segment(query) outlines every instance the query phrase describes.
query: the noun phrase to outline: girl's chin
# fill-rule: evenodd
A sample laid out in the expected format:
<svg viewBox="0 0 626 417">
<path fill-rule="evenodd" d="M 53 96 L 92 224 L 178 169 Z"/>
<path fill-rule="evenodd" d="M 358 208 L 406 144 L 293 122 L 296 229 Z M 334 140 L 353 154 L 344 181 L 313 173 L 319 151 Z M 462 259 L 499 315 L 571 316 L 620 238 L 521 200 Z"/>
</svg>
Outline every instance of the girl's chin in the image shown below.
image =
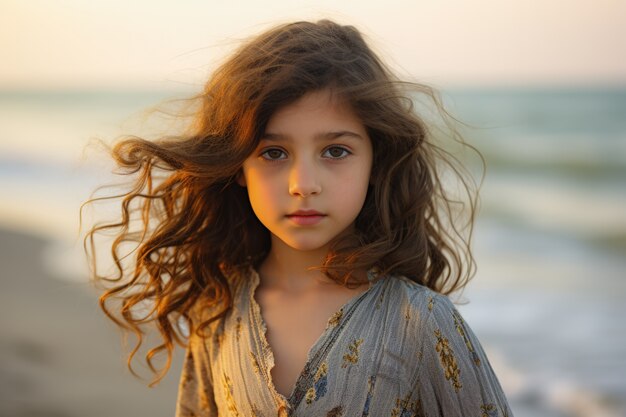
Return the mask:
<svg viewBox="0 0 626 417">
<path fill-rule="evenodd" d="M 288 247 L 293 250 L 301 252 L 314 252 L 327 251 L 328 249 L 328 245 L 326 244 L 319 245 L 319 244 L 296 243 L 295 243 L 291 244 L 287 244 Z"/>
<path fill-rule="evenodd" d="M 302 252 L 318 252 L 322 251 L 327 252 L 329 247 L 329 242 L 324 241 L 324 242 L 308 240 L 282 239 L 278 237 L 274 236 L 273 242 L 272 246 L 275 247 L 277 244 L 284 247 L 284 249 L 297 251 Z"/>
</svg>

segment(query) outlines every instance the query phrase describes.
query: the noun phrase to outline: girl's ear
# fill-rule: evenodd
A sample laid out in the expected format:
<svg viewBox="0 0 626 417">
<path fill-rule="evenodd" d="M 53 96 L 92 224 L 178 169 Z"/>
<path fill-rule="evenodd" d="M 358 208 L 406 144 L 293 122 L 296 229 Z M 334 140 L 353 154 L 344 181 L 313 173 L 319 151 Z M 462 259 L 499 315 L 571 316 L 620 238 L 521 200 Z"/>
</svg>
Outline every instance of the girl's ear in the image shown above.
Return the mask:
<svg viewBox="0 0 626 417">
<path fill-rule="evenodd" d="M 245 187 L 246 187 L 247 184 L 246 183 L 245 177 L 242 169 L 240 169 L 237 174 L 236 177 L 236 181 L 240 186 Z"/>
</svg>

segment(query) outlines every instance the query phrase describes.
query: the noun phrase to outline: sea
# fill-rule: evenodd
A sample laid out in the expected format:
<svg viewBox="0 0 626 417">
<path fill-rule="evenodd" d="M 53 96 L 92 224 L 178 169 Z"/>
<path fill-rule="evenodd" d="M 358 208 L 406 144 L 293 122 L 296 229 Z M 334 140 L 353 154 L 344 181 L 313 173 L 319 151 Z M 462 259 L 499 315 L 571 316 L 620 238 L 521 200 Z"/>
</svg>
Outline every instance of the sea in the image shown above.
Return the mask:
<svg viewBox="0 0 626 417">
<path fill-rule="evenodd" d="M 466 147 L 448 148 L 476 175 L 480 196 L 472 243 L 477 266 L 476 274 L 459 297 L 459 310 L 481 342 L 517 417 L 626 417 L 626 87 L 541 87 L 490 88 L 460 87 L 440 90 L 442 101 L 466 143 L 481 151 L 485 164 Z M 59 279 L 86 284 L 87 268 L 83 252 L 79 215 L 86 224 L 104 213 L 114 218 L 120 207 L 106 203 L 79 209 L 89 197 L 107 194 L 93 194 L 100 185 L 122 182 L 103 146 L 123 134 L 154 135 L 182 128 L 178 119 L 148 110 L 169 100 L 188 96 L 190 91 L 0 90 L 0 225 L 46 235 L 53 242 L 44 255 L 46 263 Z M 437 121 L 435 112 L 424 118 L 441 127 L 441 141 L 446 141 L 445 125 Z"/>
</svg>

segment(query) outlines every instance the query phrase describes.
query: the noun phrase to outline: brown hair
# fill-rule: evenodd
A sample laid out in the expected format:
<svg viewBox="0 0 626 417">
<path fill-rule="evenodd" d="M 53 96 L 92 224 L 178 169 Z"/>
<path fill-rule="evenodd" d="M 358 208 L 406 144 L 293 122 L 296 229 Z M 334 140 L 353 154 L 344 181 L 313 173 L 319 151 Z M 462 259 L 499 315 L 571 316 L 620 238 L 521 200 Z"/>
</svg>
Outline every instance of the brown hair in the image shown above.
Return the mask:
<svg viewBox="0 0 626 417">
<path fill-rule="evenodd" d="M 259 35 L 238 49 L 212 76 L 202 93 L 193 98 L 201 104 L 187 133 L 151 141 L 131 136 L 118 141 L 110 152 L 124 174 L 134 175 L 133 188 L 119 196 L 93 198 L 85 204 L 101 199 L 121 198 L 122 221 L 94 225 L 85 237 L 85 250 L 90 254 L 95 281 L 112 284 L 100 298 L 101 307 L 114 322 L 137 335 L 138 341 L 128 359 L 128 367 L 142 342 L 141 325 L 155 322 L 164 342 L 148 352 L 145 359 L 153 372 L 158 373 L 151 360 L 157 353 L 167 351 L 167 362 L 152 384 L 158 382 L 169 369 L 175 341 L 182 344 L 181 317 L 192 331 L 204 329 L 214 320 L 224 316 L 233 305 L 229 276 L 250 266 L 257 266 L 269 252 L 270 234 L 253 213 L 245 190 L 235 182 L 243 162 L 255 148 L 268 120 L 276 110 L 312 91 L 330 88 L 350 104 L 366 128 L 373 144 L 374 157 L 370 188 L 352 234 L 336 239 L 321 269 L 330 278 L 345 285 L 357 282 L 349 271 L 376 267 L 384 274 L 402 275 L 445 295 L 463 287 L 474 274 L 475 264 L 469 247 L 478 193 L 473 194 L 471 176 L 453 155 L 434 143 L 434 136 L 412 107 L 417 93 L 431 98 L 442 115 L 446 112 L 437 93 L 429 86 L 399 81 L 368 46 L 357 29 L 325 20 L 315 23 L 303 22 L 281 25 Z M 112 256 L 118 269 L 115 277 L 108 277 L 97 274 L 94 235 L 112 230 L 116 238 L 112 245 Z M 455 173 L 469 199 L 468 222 L 459 226 L 454 204 L 465 204 L 450 197 L 443 188 L 442 174 Z M 202 297 L 204 306 L 217 306 L 213 318 L 194 324 L 189 310 Z M 136 243 L 132 265 L 125 264 L 120 249 L 127 241 Z M 132 230 L 132 214 L 140 214 L 139 230 Z M 148 312 L 138 318 L 136 310 L 148 305 Z M 107 303 L 114 300 L 122 304 L 114 310 Z M 461 230 L 468 225 L 470 234 L 465 238 Z M 467 146 L 453 129 L 455 140 Z"/>
</svg>

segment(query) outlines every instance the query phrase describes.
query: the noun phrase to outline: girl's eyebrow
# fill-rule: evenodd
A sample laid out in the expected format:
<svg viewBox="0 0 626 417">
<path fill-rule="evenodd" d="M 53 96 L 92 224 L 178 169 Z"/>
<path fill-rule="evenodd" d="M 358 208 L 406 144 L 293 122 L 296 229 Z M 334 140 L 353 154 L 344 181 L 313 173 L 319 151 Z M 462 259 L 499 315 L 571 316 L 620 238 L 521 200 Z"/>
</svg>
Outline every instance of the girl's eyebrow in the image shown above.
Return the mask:
<svg viewBox="0 0 626 417">
<path fill-rule="evenodd" d="M 319 133 L 314 136 L 314 140 L 319 141 L 329 140 L 333 140 L 342 137 L 350 137 L 359 139 L 364 140 L 363 136 L 355 132 L 347 130 L 342 130 L 340 131 L 334 131 Z M 261 136 L 260 140 L 285 141 L 290 141 L 292 140 L 291 136 L 283 134 L 275 133 L 270 133 L 266 132 Z"/>
</svg>

